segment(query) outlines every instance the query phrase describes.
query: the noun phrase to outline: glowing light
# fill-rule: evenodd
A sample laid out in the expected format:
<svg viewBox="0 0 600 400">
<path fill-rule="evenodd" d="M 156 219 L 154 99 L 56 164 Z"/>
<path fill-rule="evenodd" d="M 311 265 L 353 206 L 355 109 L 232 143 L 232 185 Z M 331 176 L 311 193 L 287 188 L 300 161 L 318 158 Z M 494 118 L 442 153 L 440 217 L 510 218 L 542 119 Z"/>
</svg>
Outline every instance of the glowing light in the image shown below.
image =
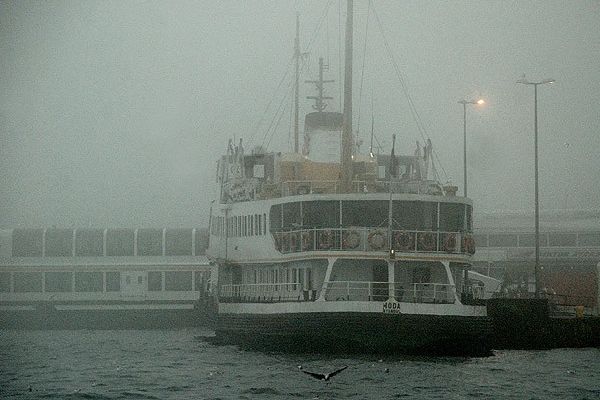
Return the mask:
<svg viewBox="0 0 600 400">
<path fill-rule="evenodd" d="M 478 101 L 477 99 L 477 104 L 480 105 L 481 105 L 485 104 L 485 100 L 481 99 L 479 99 Z"/>
</svg>

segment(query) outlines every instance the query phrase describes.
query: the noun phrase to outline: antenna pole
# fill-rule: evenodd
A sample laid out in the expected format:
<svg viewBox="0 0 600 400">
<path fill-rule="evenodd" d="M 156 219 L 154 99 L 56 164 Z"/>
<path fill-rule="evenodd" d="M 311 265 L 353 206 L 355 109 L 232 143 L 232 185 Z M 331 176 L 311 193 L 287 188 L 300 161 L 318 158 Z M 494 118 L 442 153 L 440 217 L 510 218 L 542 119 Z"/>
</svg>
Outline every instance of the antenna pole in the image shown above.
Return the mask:
<svg viewBox="0 0 600 400">
<path fill-rule="evenodd" d="M 294 115 L 294 152 L 297 153 L 299 152 L 299 65 L 301 54 L 300 55 L 299 32 L 299 15 L 297 12 L 296 19 L 296 33 L 294 54 L 295 62 L 295 92 Z"/>
<path fill-rule="evenodd" d="M 344 89 L 343 131 L 342 136 L 341 171 L 341 188 L 343 192 L 348 192 L 351 190 L 352 178 L 352 143 L 353 139 L 352 126 L 352 70 L 353 48 L 353 0 L 348 0 L 347 5 L 346 35 L 345 40 L 345 66 Z"/>
</svg>

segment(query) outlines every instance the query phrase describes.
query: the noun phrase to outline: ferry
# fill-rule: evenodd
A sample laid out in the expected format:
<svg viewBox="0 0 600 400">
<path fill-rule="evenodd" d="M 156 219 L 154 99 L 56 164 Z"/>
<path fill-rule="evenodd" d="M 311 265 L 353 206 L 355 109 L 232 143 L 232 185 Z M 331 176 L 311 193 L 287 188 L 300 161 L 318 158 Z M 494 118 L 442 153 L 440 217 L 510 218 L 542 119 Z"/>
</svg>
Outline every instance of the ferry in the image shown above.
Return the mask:
<svg viewBox="0 0 600 400">
<path fill-rule="evenodd" d="M 210 276 L 211 268 L 204 253 L 208 237 L 205 229 L 161 228 L 119 229 L 85 228 L 55 228 L 42 229 L 0 229 L 0 329 L 24 328 L 41 329 L 53 328 L 57 329 L 162 328 L 195 326 L 209 324 L 211 313 Z"/>
<path fill-rule="evenodd" d="M 473 201 L 457 195 L 457 186 L 444 185 L 432 178 L 432 143 L 428 140 L 409 155 L 396 156 L 393 145 L 390 154 L 360 154 L 352 142 L 352 1 L 348 1 L 346 30 L 344 112 L 325 111 L 323 64 L 321 60 L 313 113 L 306 114 L 304 124 L 304 146 L 299 145 L 297 120 L 295 126 L 294 152 L 271 152 L 259 146 L 246 153 L 241 139 L 236 143 L 230 140 L 225 154 L 217 162 L 217 195 L 211 206 L 208 255 L 213 265 L 213 282 L 217 303 L 216 342 L 237 344 L 253 348 L 281 350 L 462 355 L 489 355 L 491 323 L 481 294 L 485 292 L 468 277 L 475 246 L 473 235 Z M 296 34 L 296 55 L 300 54 Z"/>
</svg>

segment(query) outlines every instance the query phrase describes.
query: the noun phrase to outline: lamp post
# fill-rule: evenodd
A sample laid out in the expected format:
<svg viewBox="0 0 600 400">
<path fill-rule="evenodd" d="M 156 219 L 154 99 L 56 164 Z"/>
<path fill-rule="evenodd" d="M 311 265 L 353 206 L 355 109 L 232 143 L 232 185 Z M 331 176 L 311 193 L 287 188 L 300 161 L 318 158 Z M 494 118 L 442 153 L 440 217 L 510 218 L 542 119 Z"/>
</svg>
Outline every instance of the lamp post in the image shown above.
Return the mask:
<svg viewBox="0 0 600 400">
<path fill-rule="evenodd" d="M 546 79 L 536 82 L 531 82 L 524 78 L 517 80 L 517 83 L 526 85 L 530 85 L 534 87 L 534 156 L 535 172 L 534 176 L 535 196 L 535 265 L 534 269 L 535 285 L 535 297 L 539 298 L 540 294 L 539 287 L 540 280 L 539 279 L 539 257 L 540 253 L 539 236 L 539 195 L 538 172 L 538 129 L 537 96 L 538 85 L 551 84 L 556 81 L 553 79 Z"/>
<path fill-rule="evenodd" d="M 482 98 L 476 101 L 472 100 L 467 100 L 464 99 L 457 102 L 463 105 L 463 142 L 464 154 L 463 158 L 464 164 L 464 183 L 463 181 L 464 189 L 464 197 L 467 197 L 467 160 L 466 129 L 466 108 L 467 104 L 482 105 L 486 103 Z"/>
</svg>

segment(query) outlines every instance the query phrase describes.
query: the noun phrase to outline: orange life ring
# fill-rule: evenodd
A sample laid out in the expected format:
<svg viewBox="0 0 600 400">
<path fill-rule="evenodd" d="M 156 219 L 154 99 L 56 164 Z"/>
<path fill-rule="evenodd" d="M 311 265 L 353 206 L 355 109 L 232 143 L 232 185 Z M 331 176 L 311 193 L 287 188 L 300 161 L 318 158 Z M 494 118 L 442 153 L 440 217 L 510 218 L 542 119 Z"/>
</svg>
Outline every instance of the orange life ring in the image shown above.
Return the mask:
<svg viewBox="0 0 600 400">
<path fill-rule="evenodd" d="M 324 250 L 329 249 L 334 246 L 333 245 L 333 234 L 331 230 L 324 230 L 320 232 L 318 237 L 319 241 L 319 248 Z"/>
<path fill-rule="evenodd" d="M 342 242 L 344 250 L 345 249 L 353 249 L 357 248 L 360 244 L 360 236 L 357 231 L 353 230 L 349 231 L 344 231 L 342 236 L 343 238 Z"/>
<path fill-rule="evenodd" d="M 427 233 L 420 233 L 419 236 L 419 244 L 420 250 L 427 251 L 431 251 L 435 249 L 436 247 L 436 243 L 434 235 L 430 232 L 425 232 Z"/>
<path fill-rule="evenodd" d="M 473 237 L 469 235 L 465 235 L 463 239 L 462 248 L 463 251 L 469 254 L 474 254 L 475 252 L 475 245 Z"/>
<path fill-rule="evenodd" d="M 455 251 L 456 249 L 456 235 L 453 233 L 447 233 L 444 242 L 444 250 L 451 253 Z"/>
<path fill-rule="evenodd" d="M 370 247 L 375 250 L 379 250 L 383 248 L 385 245 L 385 237 L 384 233 L 380 230 L 374 230 L 369 233 L 368 238 L 368 242 Z"/>
<path fill-rule="evenodd" d="M 405 250 L 414 249 L 414 239 L 413 235 L 409 232 L 403 231 L 399 231 L 394 233 L 394 247 L 400 250 Z"/>
</svg>

